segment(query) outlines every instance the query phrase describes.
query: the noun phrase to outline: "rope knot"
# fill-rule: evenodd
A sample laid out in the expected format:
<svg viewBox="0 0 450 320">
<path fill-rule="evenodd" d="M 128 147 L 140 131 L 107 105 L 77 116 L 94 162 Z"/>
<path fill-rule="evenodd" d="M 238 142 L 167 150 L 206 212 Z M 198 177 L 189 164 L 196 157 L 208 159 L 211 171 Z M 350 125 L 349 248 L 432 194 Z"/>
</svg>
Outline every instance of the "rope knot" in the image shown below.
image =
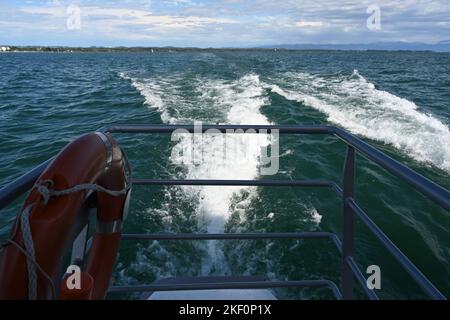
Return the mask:
<svg viewBox="0 0 450 320">
<path fill-rule="evenodd" d="M 48 205 L 47 204 L 50 199 L 51 195 L 50 189 L 52 189 L 54 185 L 54 182 L 51 180 L 41 180 L 43 181 L 39 181 L 36 185 L 36 189 L 38 193 L 39 192 L 42 198 L 42 202 L 40 202 L 44 205 Z"/>
</svg>

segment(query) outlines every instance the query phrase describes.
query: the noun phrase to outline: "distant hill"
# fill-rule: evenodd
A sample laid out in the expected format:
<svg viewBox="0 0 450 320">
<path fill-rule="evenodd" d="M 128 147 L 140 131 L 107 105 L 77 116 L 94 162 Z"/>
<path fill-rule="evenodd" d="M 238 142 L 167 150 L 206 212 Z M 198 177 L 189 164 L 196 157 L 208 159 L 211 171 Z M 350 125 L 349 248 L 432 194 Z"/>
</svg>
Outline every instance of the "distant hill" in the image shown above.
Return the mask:
<svg viewBox="0 0 450 320">
<path fill-rule="evenodd" d="M 383 42 L 364 44 L 287 44 L 271 45 L 261 46 L 261 48 L 300 50 L 378 50 L 401 51 L 425 51 L 446 52 L 450 52 L 450 40 L 446 40 L 435 44 L 400 42 Z"/>
</svg>

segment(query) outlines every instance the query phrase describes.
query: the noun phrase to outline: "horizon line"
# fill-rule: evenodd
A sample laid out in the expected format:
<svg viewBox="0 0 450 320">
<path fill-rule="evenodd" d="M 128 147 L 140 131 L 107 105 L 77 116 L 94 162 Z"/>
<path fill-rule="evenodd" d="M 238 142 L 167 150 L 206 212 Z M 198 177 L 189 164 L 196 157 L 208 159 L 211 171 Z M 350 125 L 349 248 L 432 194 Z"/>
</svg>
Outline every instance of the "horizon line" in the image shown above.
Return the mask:
<svg viewBox="0 0 450 320">
<path fill-rule="evenodd" d="M 48 48 L 75 48 L 73 49 L 82 48 L 103 48 L 107 49 L 124 48 L 130 49 L 137 48 L 177 48 L 184 49 L 182 48 L 191 49 L 255 49 L 268 48 L 273 49 L 277 48 L 282 49 L 287 47 L 302 46 L 314 46 L 318 47 L 323 46 L 361 46 L 406 45 L 440 46 L 445 46 L 450 45 L 450 39 L 432 43 L 419 42 L 399 41 L 373 42 L 367 43 L 289 43 L 265 44 L 250 46 L 189 46 L 167 45 L 163 46 L 159 45 L 132 45 L 134 46 L 122 45 L 109 46 L 101 45 L 51 45 L 41 44 L 37 45 L 33 44 L 28 45 L 10 44 L 0 44 L 1 47 L 33 48 L 45 47 Z"/>
</svg>

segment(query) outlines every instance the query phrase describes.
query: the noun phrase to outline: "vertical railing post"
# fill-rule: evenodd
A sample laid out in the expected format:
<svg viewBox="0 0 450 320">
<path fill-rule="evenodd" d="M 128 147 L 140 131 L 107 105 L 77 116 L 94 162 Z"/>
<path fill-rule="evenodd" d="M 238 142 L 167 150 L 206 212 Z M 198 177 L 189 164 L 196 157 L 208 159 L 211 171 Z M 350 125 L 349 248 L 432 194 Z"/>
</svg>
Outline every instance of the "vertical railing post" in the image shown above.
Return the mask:
<svg viewBox="0 0 450 320">
<path fill-rule="evenodd" d="M 343 183 L 342 226 L 343 230 L 342 253 L 342 271 L 341 275 L 342 279 L 342 293 L 343 299 L 348 300 L 353 299 L 353 295 L 354 279 L 352 271 L 350 267 L 346 261 L 347 257 L 353 256 L 354 244 L 354 215 L 352 210 L 347 203 L 346 199 L 350 198 L 354 196 L 355 178 L 355 150 L 353 146 L 348 146 L 346 156 L 343 173 Z"/>
</svg>

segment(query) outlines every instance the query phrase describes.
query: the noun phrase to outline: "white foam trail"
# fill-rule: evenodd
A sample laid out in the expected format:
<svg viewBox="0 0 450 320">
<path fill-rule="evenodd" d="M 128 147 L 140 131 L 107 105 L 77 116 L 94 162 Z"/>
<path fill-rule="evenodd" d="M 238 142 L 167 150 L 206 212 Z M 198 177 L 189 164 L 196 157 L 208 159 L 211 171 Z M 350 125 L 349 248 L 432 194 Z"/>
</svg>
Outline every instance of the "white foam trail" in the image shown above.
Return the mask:
<svg viewBox="0 0 450 320">
<path fill-rule="evenodd" d="M 269 85 L 272 91 L 290 100 L 301 102 L 326 114 L 329 121 L 340 125 L 352 132 L 366 137 L 392 145 L 406 154 L 421 162 L 430 163 L 450 173 L 450 130 L 445 124 L 431 115 L 425 114 L 418 110 L 417 105 L 412 102 L 394 95 L 388 92 L 376 89 L 374 84 L 369 82 L 355 70 L 350 77 L 337 76 L 333 77 L 316 76 L 303 73 L 285 73 L 283 82 L 278 85 Z"/>
<path fill-rule="evenodd" d="M 194 148 L 195 153 L 203 151 L 203 162 L 199 164 L 189 163 L 188 159 L 171 157 L 171 161 L 176 164 L 184 163 L 186 169 L 185 179 L 255 179 L 258 175 L 259 156 L 261 147 L 267 146 L 271 140 L 265 135 L 250 135 L 230 134 L 227 139 L 226 147 L 234 147 L 230 149 L 225 149 L 220 137 L 216 137 L 212 135 L 203 135 L 203 148 Z M 200 80 L 197 89 L 202 95 L 202 99 L 212 100 L 210 113 L 219 115 L 216 122 L 239 124 L 269 124 L 268 120 L 259 110 L 267 101 L 265 91 L 260 82 L 258 75 L 250 74 L 235 81 L 228 82 L 215 80 Z M 186 192 L 190 194 L 200 191 L 200 209 L 215 218 L 209 226 L 207 231 L 214 232 L 223 232 L 223 224 L 227 217 L 232 195 L 247 187 L 234 186 L 220 188 L 212 186 L 203 187 L 185 187 Z M 160 110 L 163 122 L 181 122 L 174 116 L 170 115 L 165 101 L 161 99 L 161 85 L 158 84 L 158 80 L 143 80 L 127 77 L 133 85 L 145 98 L 147 104 Z M 192 135 L 182 135 L 177 148 L 183 150 L 192 150 Z M 245 158 L 247 161 L 240 161 L 238 166 L 233 162 L 221 161 L 231 152 L 236 159 Z M 179 156 L 186 157 L 187 152 Z M 227 110 L 223 117 L 223 110 Z M 194 158 L 200 159 L 201 155 Z M 194 100 L 193 104 L 199 102 Z"/>
<path fill-rule="evenodd" d="M 226 137 L 226 144 L 224 149 L 223 136 L 203 135 L 203 160 L 200 165 L 186 164 L 187 173 L 184 178 L 191 179 L 255 179 L 258 175 L 258 167 L 261 148 L 269 143 L 267 136 L 257 135 L 245 135 L 231 134 Z M 203 98 L 213 99 L 213 108 L 217 110 L 227 110 L 220 122 L 239 124 L 269 124 L 267 118 L 259 112 L 260 107 L 268 101 L 257 75 L 248 75 L 238 80 L 230 83 L 219 81 L 207 81 L 198 88 L 202 93 Z M 234 186 L 224 187 L 205 186 L 201 187 L 184 187 L 186 194 L 196 194 L 200 200 L 198 209 L 200 214 L 207 220 L 207 229 L 209 233 L 220 233 L 224 231 L 224 225 L 230 214 L 230 207 L 233 196 L 238 194 L 244 189 L 251 189 L 247 187 Z M 223 253 L 219 250 L 214 242 L 210 242 L 209 251 L 211 265 L 205 264 L 204 274 L 212 269 L 223 268 L 224 262 Z M 193 141 L 190 135 L 185 135 L 179 143 L 183 150 L 191 150 Z M 245 159 L 245 161 L 223 161 L 229 154 L 233 155 L 232 159 Z M 176 164 L 181 163 L 184 159 L 172 158 L 171 160 Z M 200 152 L 201 148 L 194 148 L 195 152 Z M 197 155 L 197 159 L 201 156 Z"/>
<path fill-rule="evenodd" d="M 267 118 L 260 112 L 260 108 L 268 101 L 265 90 L 262 85 L 258 75 L 249 74 L 235 81 L 226 81 L 206 79 L 199 79 L 197 83 L 197 97 L 190 96 L 194 100 L 189 103 L 183 100 L 176 91 L 176 84 L 162 86 L 159 79 L 138 79 L 122 76 L 131 81 L 133 85 L 146 99 L 146 104 L 156 108 L 160 111 L 163 122 L 177 123 L 202 119 L 195 116 L 196 112 L 216 117 L 208 120 L 222 123 L 243 124 L 269 124 Z M 225 147 L 221 136 L 203 135 L 203 148 L 192 146 L 198 140 L 193 140 L 191 134 L 181 134 L 179 142 L 175 147 L 181 150 L 194 150 L 196 159 L 204 159 L 200 164 L 193 163 L 184 158 L 188 153 L 172 154 L 170 161 L 177 165 L 182 164 L 185 168 L 183 178 L 188 179 L 256 179 L 259 173 L 259 159 L 261 148 L 270 144 L 270 136 L 257 134 L 227 134 Z M 230 207 L 233 197 L 245 189 L 249 191 L 255 190 L 249 187 L 231 186 L 223 187 L 211 186 L 191 187 L 187 186 L 182 188 L 187 196 L 198 199 L 198 212 L 207 222 L 207 230 L 211 233 L 218 233 L 223 232 L 225 223 L 230 215 Z M 210 242 L 209 248 L 211 261 L 210 265 L 206 264 L 203 273 L 208 273 L 210 269 L 224 268 L 223 254 L 214 243 Z M 233 155 L 232 159 L 245 159 L 245 161 L 223 161 L 229 154 Z M 199 110 L 199 104 L 203 109 Z"/>
<path fill-rule="evenodd" d="M 131 81 L 131 83 L 135 88 L 145 99 L 145 104 L 148 106 L 156 109 L 160 112 L 162 121 L 166 123 L 172 123 L 176 121 L 170 116 L 165 107 L 162 99 L 161 94 L 163 90 L 160 84 L 153 82 L 150 80 L 145 81 L 136 79 L 129 76 L 122 72 L 118 74 L 123 79 Z"/>
<path fill-rule="evenodd" d="M 192 166 L 188 168 L 187 178 L 192 179 L 200 178 L 211 179 L 255 179 L 258 175 L 260 148 L 268 144 L 268 137 L 260 135 L 236 135 L 227 135 L 227 149 L 222 149 L 221 137 L 204 136 L 203 163 L 198 166 Z M 204 88 L 205 94 L 212 94 L 218 109 L 224 108 L 229 110 L 226 116 L 225 122 L 236 124 L 269 124 L 267 118 L 258 111 L 267 101 L 257 75 L 249 75 L 229 84 L 218 81 L 208 82 Z M 213 220 L 208 229 L 209 232 L 222 232 L 224 221 L 228 218 L 230 204 L 233 194 L 240 192 L 244 187 L 237 186 L 221 188 L 206 186 L 201 188 L 200 194 L 202 210 L 210 215 Z M 232 153 L 235 159 L 244 158 L 247 161 L 239 161 L 239 165 L 233 162 L 221 161 L 228 153 Z M 185 139 L 182 143 L 190 144 L 192 139 Z M 190 148 L 187 144 L 184 148 Z"/>
</svg>

